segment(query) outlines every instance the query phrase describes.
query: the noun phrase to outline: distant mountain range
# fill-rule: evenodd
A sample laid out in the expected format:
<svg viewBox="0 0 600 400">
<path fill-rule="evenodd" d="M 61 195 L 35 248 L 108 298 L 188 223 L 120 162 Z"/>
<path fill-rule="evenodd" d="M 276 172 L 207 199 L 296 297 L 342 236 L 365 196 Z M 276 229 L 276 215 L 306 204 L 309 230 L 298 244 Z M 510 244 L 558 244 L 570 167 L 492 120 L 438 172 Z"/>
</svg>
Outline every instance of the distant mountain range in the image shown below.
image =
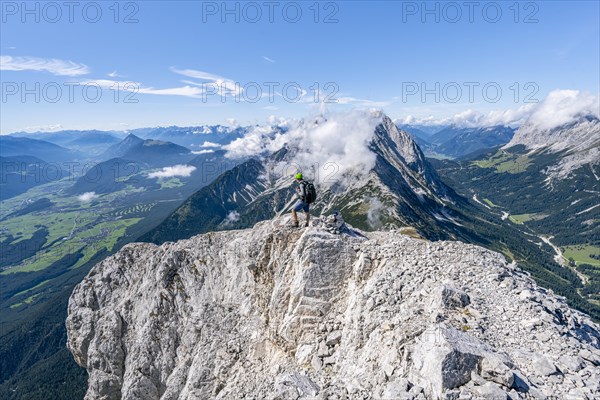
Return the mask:
<svg viewBox="0 0 600 400">
<path fill-rule="evenodd" d="M 192 159 L 194 156 L 188 148 L 169 142 L 151 139 L 142 139 L 132 134 L 130 134 L 121 141 L 108 148 L 99 158 L 104 159 L 110 159 L 116 157 L 149 165 L 149 166 L 158 167 L 184 163 Z"/>
<path fill-rule="evenodd" d="M 511 140 L 514 134 L 514 129 L 509 127 L 499 126 L 473 128 L 469 128 L 454 126 L 439 126 L 437 132 L 430 128 L 427 132 L 422 130 L 423 126 L 400 125 L 399 127 L 412 135 L 427 156 L 431 156 L 439 158 L 459 158 L 475 152 L 489 149 L 506 144 Z"/>
<path fill-rule="evenodd" d="M 35 156 L 47 162 L 80 159 L 93 159 L 97 161 L 105 161 L 111 158 L 128 156 L 122 151 L 118 151 L 119 147 L 125 147 L 133 141 L 131 139 L 119 145 L 129 134 L 141 140 L 149 140 L 145 146 L 156 145 L 166 142 L 180 146 L 179 150 L 173 146 L 169 149 L 162 147 L 169 154 L 176 152 L 186 152 L 181 148 L 186 148 L 187 152 L 217 149 L 241 137 L 253 127 L 230 127 L 219 125 L 204 125 L 192 127 L 179 127 L 175 126 L 133 129 L 128 131 L 68 130 L 53 132 L 18 132 L 1 136 L 2 146 L 7 148 L 2 151 L 2 156 L 25 155 Z M 134 156 L 151 156 L 152 150 L 149 154 L 139 153 Z M 48 143 L 59 146 L 59 148 L 48 146 Z"/>
<path fill-rule="evenodd" d="M 29 133 L 21 132 L 10 135 L 16 137 L 23 137 L 50 142 L 63 147 L 78 151 L 87 155 L 98 155 L 109 146 L 119 142 L 123 137 L 122 132 L 112 132 L 93 130 L 86 131 L 72 130 L 54 132 L 41 132 Z"/>
<path fill-rule="evenodd" d="M 83 158 L 83 154 L 77 151 L 69 149 L 47 141 L 34 139 L 23 137 L 17 137 L 9 135 L 0 135 L 0 156 L 6 157 L 13 156 L 32 156 L 47 162 L 56 162 L 71 161 Z"/>
<path fill-rule="evenodd" d="M 128 132 L 144 139 L 152 139 L 172 142 L 176 144 L 196 150 L 200 150 L 204 144 L 213 145 L 211 144 L 221 145 L 225 145 L 247 133 L 250 127 L 231 127 L 219 125 L 205 125 L 194 127 L 179 127 L 175 126 L 167 127 L 134 129 Z"/>
</svg>

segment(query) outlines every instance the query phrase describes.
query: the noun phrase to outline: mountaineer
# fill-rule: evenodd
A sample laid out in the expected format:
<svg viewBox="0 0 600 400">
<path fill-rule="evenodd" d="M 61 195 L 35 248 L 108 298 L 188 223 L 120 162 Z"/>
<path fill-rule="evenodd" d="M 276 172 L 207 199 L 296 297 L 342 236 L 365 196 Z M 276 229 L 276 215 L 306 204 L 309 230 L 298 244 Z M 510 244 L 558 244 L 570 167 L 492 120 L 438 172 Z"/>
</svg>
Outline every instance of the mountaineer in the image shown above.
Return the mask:
<svg viewBox="0 0 600 400">
<path fill-rule="evenodd" d="M 293 226 L 298 228 L 299 224 L 297 213 L 301 210 L 305 211 L 306 217 L 306 221 L 304 226 L 308 228 L 310 219 L 309 206 L 316 198 L 316 191 L 313 183 L 305 181 L 302 173 L 297 173 L 294 177 L 298 185 L 296 189 L 298 200 L 292 211 L 294 222 Z"/>
</svg>

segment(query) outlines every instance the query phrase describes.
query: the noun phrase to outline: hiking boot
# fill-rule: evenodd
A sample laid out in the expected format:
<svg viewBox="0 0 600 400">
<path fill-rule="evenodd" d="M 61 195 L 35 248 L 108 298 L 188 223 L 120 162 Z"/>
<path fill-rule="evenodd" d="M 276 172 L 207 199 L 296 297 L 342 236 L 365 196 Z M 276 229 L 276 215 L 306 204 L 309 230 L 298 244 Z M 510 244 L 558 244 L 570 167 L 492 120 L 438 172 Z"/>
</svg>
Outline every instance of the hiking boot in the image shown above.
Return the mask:
<svg viewBox="0 0 600 400">
<path fill-rule="evenodd" d="M 300 222 L 296 221 L 294 222 L 293 222 L 292 226 L 295 227 L 299 227 L 299 223 Z"/>
<path fill-rule="evenodd" d="M 307 221 L 304 225 L 304 227 L 309 227 L 309 223 Z"/>
</svg>

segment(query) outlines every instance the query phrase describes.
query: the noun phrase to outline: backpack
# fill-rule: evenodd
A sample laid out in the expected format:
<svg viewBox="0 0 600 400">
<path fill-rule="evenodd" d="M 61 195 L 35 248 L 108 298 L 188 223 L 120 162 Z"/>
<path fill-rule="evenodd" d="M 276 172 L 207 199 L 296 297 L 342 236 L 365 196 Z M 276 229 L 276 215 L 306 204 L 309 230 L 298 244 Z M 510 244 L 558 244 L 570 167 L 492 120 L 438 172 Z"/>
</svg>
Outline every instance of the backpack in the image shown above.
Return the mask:
<svg viewBox="0 0 600 400">
<path fill-rule="evenodd" d="M 309 204 L 313 203 L 316 199 L 317 198 L 316 189 L 313 183 L 311 182 L 307 182 L 306 185 L 306 203 Z"/>
</svg>

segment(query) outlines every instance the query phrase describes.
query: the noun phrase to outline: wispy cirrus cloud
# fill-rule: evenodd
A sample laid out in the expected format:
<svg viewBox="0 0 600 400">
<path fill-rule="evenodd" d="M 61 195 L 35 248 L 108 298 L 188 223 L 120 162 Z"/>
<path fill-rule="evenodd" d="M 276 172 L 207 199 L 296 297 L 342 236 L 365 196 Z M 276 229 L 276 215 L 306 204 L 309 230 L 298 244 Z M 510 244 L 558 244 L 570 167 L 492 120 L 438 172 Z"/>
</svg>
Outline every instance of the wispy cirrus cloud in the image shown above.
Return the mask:
<svg viewBox="0 0 600 400">
<path fill-rule="evenodd" d="M 224 99 L 231 95 L 238 101 L 245 101 L 245 95 L 244 86 L 240 83 L 220 75 L 193 69 L 180 69 L 170 66 L 169 71 L 190 79 L 181 80 L 184 86 L 165 88 L 158 88 L 143 85 L 141 82 L 105 79 L 90 79 L 78 83 L 83 84 L 90 84 L 113 90 L 121 90 L 143 94 L 158 95 L 181 96 L 206 100 L 210 98 Z M 314 103 L 328 103 L 361 107 L 378 108 L 387 106 L 391 103 L 387 101 L 376 101 L 346 96 L 337 97 L 335 92 L 318 90 L 317 94 L 308 91 L 296 84 L 289 87 L 285 95 L 275 89 L 271 94 L 265 87 L 260 94 L 260 99 L 268 98 L 272 103 L 274 95 L 287 101 L 309 104 Z M 278 106 L 272 105 L 263 108 L 269 110 L 277 110 Z M 112 76 L 119 76 L 116 72 L 107 75 Z"/>
<path fill-rule="evenodd" d="M 275 63 L 276 61 L 268 57 L 264 56 L 261 57 L 266 61 L 270 63 Z"/>
<path fill-rule="evenodd" d="M 221 96 L 234 95 L 240 95 L 243 90 L 240 84 L 231 79 L 214 74 L 202 71 L 190 69 L 178 69 L 172 66 L 170 70 L 175 73 L 193 79 L 199 80 L 201 82 L 186 80 L 182 82 L 200 88 L 200 94 L 216 94 Z"/>
<path fill-rule="evenodd" d="M 162 95 L 180 96 L 197 98 L 203 94 L 203 90 L 200 88 L 194 87 L 187 85 L 179 87 L 159 89 L 152 87 L 146 87 L 141 82 L 129 81 L 123 81 L 103 79 L 96 79 L 94 80 L 86 80 L 77 82 L 82 85 L 94 85 L 105 89 L 116 90 L 139 93 L 141 94 Z"/>
<path fill-rule="evenodd" d="M 361 99 L 347 96 L 345 97 L 334 98 L 331 100 L 339 104 L 347 104 L 354 105 L 362 107 L 383 107 L 387 106 L 392 103 L 385 101 L 376 101 L 365 99 Z"/>
<path fill-rule="evenodd" d="M 192 78 L 208 81 L 212 81 L 216 82 L 221 81 L 231 81 L 230 79 L 222 77 L 218 75 L 202 71 L 190 69 L 178 69 L 175 67 L 171 67 L 170 70 L 171 71 L 178 74 Z"/>
<path fill-rule="evenodd" d="M 197 97 L 201 96 L 204 92 L 201 88 L 194 87 L 186 85 L 186 86 L 170 88 L 158 89 L 150 87 L 140 87 L 138 92 L 143 94 L 166 95 L 170 95 L 190 97 Z"/>
<path fill-rule="evenodd" d="M 57 59 L 49 59 L 37 57 L 23 56 L 16 57 L 3 55 L 0 58 L 0 70 L 5 71 L 41 71 L 48 72 L 57 76 L 79 76 L 89 74 L 91 71 L 88 66 L 76 62 Z"/>
</svg>

